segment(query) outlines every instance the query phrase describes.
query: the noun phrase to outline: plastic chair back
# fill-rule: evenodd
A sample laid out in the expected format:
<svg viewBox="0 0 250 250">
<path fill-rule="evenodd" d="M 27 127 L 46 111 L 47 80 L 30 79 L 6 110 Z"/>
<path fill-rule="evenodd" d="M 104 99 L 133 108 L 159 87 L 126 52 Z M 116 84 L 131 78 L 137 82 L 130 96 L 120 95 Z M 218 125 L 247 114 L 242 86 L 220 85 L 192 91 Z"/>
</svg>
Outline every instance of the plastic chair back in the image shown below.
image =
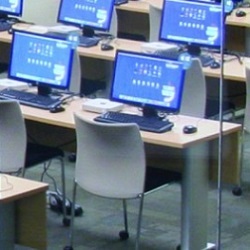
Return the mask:
<svg viewBox="0 0 250 250">
<path fill-rule="evenodd" d="M 206 107 L 206 82 L 204 74 L 202 70 L 202 68 L 201 63 L 199 59 L 192 59 L 192 63 L 190 68 L 187 70 L 185 78 L 183 94 L 182 102 L 181 107 L 180 114 L 204 118 L 205 117 Z"/>
<path fill-rule="evenodd" d="M 149 38 L 149 42 L 154 42 L 159 40 L 159 33 L 161 18 L 161 9 L 154 5 L 149 4 L 149 23 L 150 31 Z"/>
<path fill-rule="evenodd" d="M 246 99 L 245 112 L 244 123 L 244 127 L 245 131 L 250 132 L 250 63 L 247 63 L 245 68 L 246 76 Z"/>
<path fill-rule="evenodd" d="M 16 172 L 23 168 L 24 166 L 26 151 L 26 145 L 27 141 L 25 123 L 18 102 L 14 101 L 6 100 L 0 100 L 0 172 L 4 172 L 9 173 Z"/>
<path fill-rule="evenodd" d="M 103 124 L 88 120 L 75 114 L 75 120 L 77 140 L 77 155 L 75 171 L 75 180 L 82 188 L 94 194 L 105 197 L 122 199 L 135 198 L 144 191 L 145 173 L 145 159 L 144 146 L 140 134 L 138 126 L 134 124 Z"/>
</svg>

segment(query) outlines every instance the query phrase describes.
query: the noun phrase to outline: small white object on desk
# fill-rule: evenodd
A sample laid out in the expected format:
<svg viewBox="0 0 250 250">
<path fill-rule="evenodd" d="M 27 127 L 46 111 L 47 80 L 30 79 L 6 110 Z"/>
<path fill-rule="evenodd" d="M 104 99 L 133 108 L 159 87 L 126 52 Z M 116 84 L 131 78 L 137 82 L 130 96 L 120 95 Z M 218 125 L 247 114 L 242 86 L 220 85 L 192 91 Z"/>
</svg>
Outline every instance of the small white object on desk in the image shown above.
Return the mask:
<svg viewBox="0 0 250 250">
<path fill-rule="evenodd" d="M 150 42 L 146 43 L 143 43 L 141 46 L 141 52 L 149 54 L 155 54 L 157 52 L 172 50 L 177 50 L 178 48 L 178 46 L 174 44 L 170 44 L 163 42 Z"/>
<path fill-rule="evenodd" d="M 80 29 L 77 27 L 65 25 L 58 25 L 54 26 L 48 27 L 48 32 L 52 32 L 65 34 L 73 32 L 79 32 L 80 34 Z"/>
<path fill-rule="evenodd" d="M 97 98 L 93 99 L 90 99 L 84 102 L 83 101 L 82 108 L 84 110 L 89 111 L 97 113 L 103 113 L 109 111 L 121 111 L 123 108 L 123 104 L 116 102 L 114 102 L 104 98 Z"/>
<path fill-rule="evenodd" d="M 36 33 L 44 34 L 48 32 L 48 28 L 47 26 L 37 25 L 31 25 L 25 30 Z"/>
<path fill-rule="evenodd" d="M 6 88 L 11 88 L 19 90 L 25 90 L 29 88 L 29 86 L 26 82 L 18 81 L 7 78 L 2 78 L 4 79 L 0 79 L 0 90 L 2 90 Z"/>
</svg>

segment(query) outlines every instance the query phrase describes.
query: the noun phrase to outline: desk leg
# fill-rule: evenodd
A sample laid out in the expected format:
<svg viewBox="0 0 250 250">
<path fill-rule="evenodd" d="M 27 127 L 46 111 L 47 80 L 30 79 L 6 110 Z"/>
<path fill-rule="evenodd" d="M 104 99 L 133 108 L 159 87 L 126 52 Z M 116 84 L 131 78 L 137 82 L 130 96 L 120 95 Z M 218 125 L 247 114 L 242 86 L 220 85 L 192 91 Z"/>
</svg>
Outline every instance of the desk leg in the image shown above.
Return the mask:
<svg viewBox="0 0 250 250">
<path fill-rule="evenodd" d="M 181 250 L 197 250 L 206 249 L 207 245 L 207 221 L 208 177 L 208 144 L 204 143 L 185 149 L 185 165 L 183 174 L 182 193 L 182 209 L 181 242 Z"/>
<path fill-rule="evenodd" d="M 249 58 L 250 54 L 250 28 L 245 28 L 245 50 L 246 56 L 248 56 Z"/>
<path fill-rule="evenodd" d="M 14 248 L 14 237 L 15 233 L 14 207 L 14 203 L 12 202 L 8 203 L 1 203 L 0 206 L 0 249 L 11 250 L 15 249 Z"/>
<path fill-rule="evenodd" d="M 23 198 L 23 199 L 16 201 L 16 243 L 25 246 L 31 247 L 36 249 L 43 250 L 47 249 L 47 234 L 46 227 L 47 229 L 46 210 L 46 201 L 45 192 L 40 192 L 42 193 L 35 194 L 31 196 Z"/>
</svg>

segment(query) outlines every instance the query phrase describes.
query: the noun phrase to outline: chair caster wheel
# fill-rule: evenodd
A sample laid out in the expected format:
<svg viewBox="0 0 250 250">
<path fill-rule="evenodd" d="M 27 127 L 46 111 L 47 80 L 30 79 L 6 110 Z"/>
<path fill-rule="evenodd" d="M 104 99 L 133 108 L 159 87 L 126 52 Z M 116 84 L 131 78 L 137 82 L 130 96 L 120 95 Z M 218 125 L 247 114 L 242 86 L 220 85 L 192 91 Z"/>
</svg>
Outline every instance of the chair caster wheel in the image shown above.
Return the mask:
<svg viewBox="0 0 250 250">
<path fill-rule="evenodd" d="M 71 246 L 66 246 L 65 245 L 64 250 L 73 250 L 73 247 Z"/>
<path fill-rule="evenodd" d="M 237 196 L 241 196 L 242 194 L 242 188 L 238 186 L 237 186 L 235 187 L 234 187 L 232 191 L 233 195 Z"/>
<path fill-rule="evenodd" d="M 63 218 L 63 224 L 64 226 L 69 227 L 70 225 L 70 219 L 68 218 Z"/>
<path fill-rule="evenodd" d="M 124 230 L 119 232 L 119 236 L 121 240 L 127 240 L 129 237 L 129 233 L 126 231 Z"/>
</svg>

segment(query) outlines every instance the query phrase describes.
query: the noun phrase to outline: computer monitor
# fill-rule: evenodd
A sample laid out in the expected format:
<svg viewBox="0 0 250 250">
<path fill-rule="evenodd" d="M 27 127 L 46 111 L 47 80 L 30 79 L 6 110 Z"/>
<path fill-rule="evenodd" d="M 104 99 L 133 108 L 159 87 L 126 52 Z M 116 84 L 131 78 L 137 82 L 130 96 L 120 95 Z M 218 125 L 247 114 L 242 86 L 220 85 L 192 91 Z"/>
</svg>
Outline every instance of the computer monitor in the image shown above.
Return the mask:
<svg viewBox="0 0 250 250">
<path fill-rule="evenodd" d="M 200 54 L 200 47 L 206 47 L 212 49 L 219 50 L 221 43 L 222 30 L 221 27 L 221 21 L 222 9 L 220 3 L 212 2 L 189 1 L 185 0 L 164 0 L 161 20 L 160 29 L 159 40 L 170 42 L 179 43 L 187 45 L 188 51 L 192 54 Z"/>
<path fill-rule="evenodd" d="M 113 80 L 112 79 L 110 98 L 111 100 L 143 108 L 143 116 L 155 116 L 159 110 L 167 113 L 178 113 L 180 109 L 181 104 L 185 71 L 184 63 L 179 61 L 164 58 L 150 54 L 146 54 L 124 51 L 117 51 L 115 62 Z"/>
<path fill-rule="evenodd" d="M 111 24 L 112 15 L 114 7 L 114 0 L 61 0 L 58 15 L 58 22 L 75 26 L 80 27 L 83 31 L 83 36 L 90 36 L 90 37 L 94 36 L 94 31 L 96 30 L 105 31 L 109 31 Z"/>
<path fill-rule="evenodd" d="M 0 19 L 7 19 L 8 15 L 15 16 L 20 16 L 22 15 L 23 7 L 23 0 L 1 0 L 0 3 Z"/>
<path fill-rule="evenodd" d="M 72 67 L 73 63 L 74 49 L 72 42 L 58 38 L 47 37 L 47 35 L 31 33 L 23 31 L 15 31 L 13 35 L 8 76 L 9 78 L 30 83 L 38 86 L 38 94 L 43 95 L 49 95 L 52 89 L 68 90 L 70 84 Z"/>
</svg>

